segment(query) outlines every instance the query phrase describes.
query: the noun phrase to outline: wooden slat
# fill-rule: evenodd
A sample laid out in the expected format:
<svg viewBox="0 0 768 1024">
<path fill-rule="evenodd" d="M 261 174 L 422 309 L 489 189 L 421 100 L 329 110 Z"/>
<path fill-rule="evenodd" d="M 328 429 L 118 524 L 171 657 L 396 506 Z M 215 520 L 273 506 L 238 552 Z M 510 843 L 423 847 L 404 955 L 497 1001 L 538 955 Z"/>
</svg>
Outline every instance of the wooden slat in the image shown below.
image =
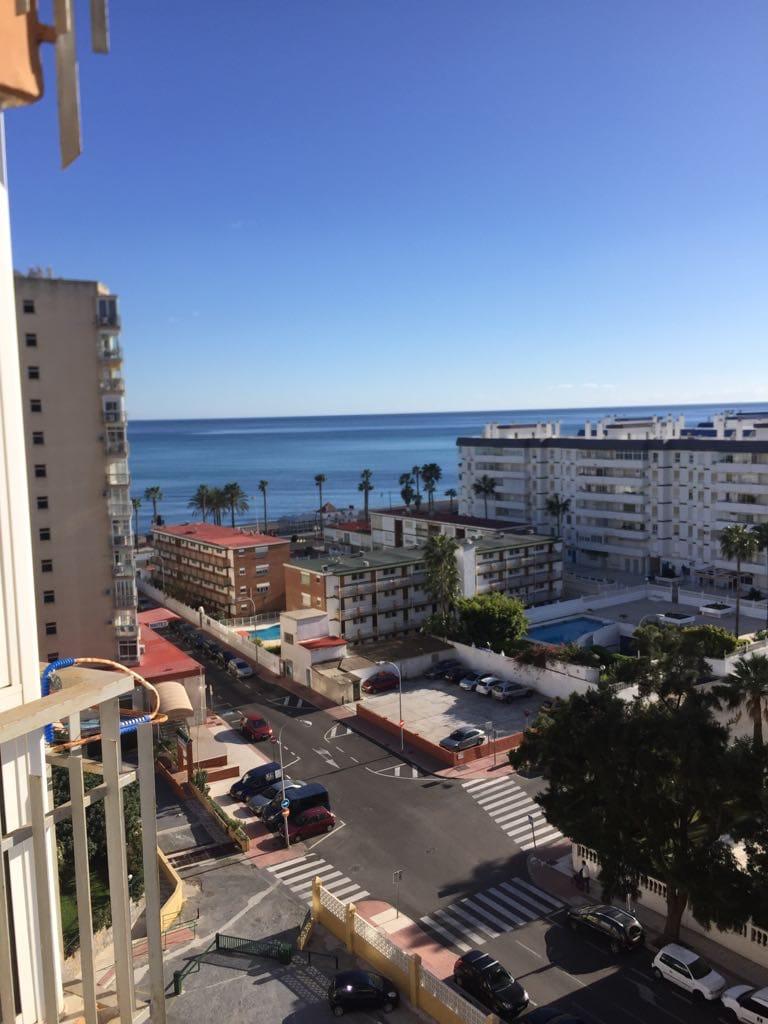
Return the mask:
<svg viewBox="0 0 768 1024">
<path fill-rule="evenodd" d="M 55 914 L 51 897 L 52 884 L 49 840 L 45 817 L 47 782 L 44 774 L 29 774 L 29 790 L 31 814 L 34 869 L 41 967 L 43 984 L 43 1002 L 46 1021 L 58 1022 L 58 988 L 55 966 L 59 961 L 58 943 L 54 935 L 52 924 Z M 35 736 L 29 736 L 30 761 L 34 766 L 35 756 L 34 746 L 43 742 Z"/>
<path fill-rule="evenodd" d="M 107 0 L 90 0 L 92 50 L 97 53 L 107 54 L 109 50 L 109 34 Z"/>
<path fill-rule="evenodd" d="M 79 84 L 74 27 L 71 23 L 71 14 L 69 18 L 70 30 L 58 35 L 58 27 L 55 47 L 56 57 L 56 70 L 60 147 L 62 167 L 66 168 L 79 156 L 82 150 L 80 111 Z M 65 0 L 57 0 L 57 13 L 60 5 Z"/>
<path fill-rule="evenodd" d="M 154 1024 L 166 1024 L 165 989 L 160 913 L 160 887 L 158 871 L 156 805 L 152 724 L 146 723 L 138 727 L 139 782 L 142 826 L 142 846 L 145 880 L 145 920 L 148 944 L 151 1000 L 151 1019 Z"/>
<path fill-rule="evenodd" d="M 88 855 L 86 811 L 82 748 L 74 748 L 68 764 L 72 827 L 80 950 L 83 1008 L 86 1024 L 98 1024 L 91 901 L 90 873 Z M 80 736 L 80 714 L 74 714 L 69 717 L 69 732 L 72 740 Z"/>
<path fill-rule="evenodd" d="M 11 1021 L 16 1020 L 15 991 L 8 909 L 9 905 L 5 854 L 0 851 L 0 1018 L 4 1021 Z"/>
</svg>

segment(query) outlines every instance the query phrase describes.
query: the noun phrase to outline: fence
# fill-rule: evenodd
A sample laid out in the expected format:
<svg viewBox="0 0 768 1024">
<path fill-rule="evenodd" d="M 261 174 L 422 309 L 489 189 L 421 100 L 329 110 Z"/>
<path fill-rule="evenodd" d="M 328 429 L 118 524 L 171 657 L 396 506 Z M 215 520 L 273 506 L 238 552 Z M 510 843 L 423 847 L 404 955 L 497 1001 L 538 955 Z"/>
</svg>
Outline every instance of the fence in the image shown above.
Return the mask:
<svg viewBox="0 0 768 1024">
<path fill-rule="evenodd" d="M 685 909 L 682 919 L 682 926 L 764 967 L 768 967 L 768 930 L 761 928 L 749 921 L 741 929 L 723 931 L 715 927 L 710 929 L 698 923 L 689 910 Z M 643 905 L 662 916 L 666 916 L 666 886 L 663 882 L 645 875 L 640 881 L 639 887 L 641 894 L 640 899 Z M 587 846 L 573 844 L 572 849 L 572 861 L 575 869 L 582 859 L 591 864 L 593 877 L 599 870 L 600 865 L 597 853 Z"/>
<path fill-rule="evenodd" d="M 475 671 L 485 674 L 491 674 L 530 686 L 546 696 L 552 698 L 558 697 L 567 698 L 572 692 L 584 693 L 598 684 L 599 672 L 598 668 L 554 661 L 550 661 L 545 668 L 522 664 L 514 658 L 489 650 L 449 641 L 455 649 L 463 664 Z"/>
<path fill-rule="evenodd" d="M 220 624 L 230 627 L 239 627 L 264 624 L 277 624 L 279 621 L 279 613 L 273 612 L 269 613 L 261 613 L 248 616 L 229 619 L 222 619 Z"/>
<path fill-rule="evenodd" d="M 473 1005 L 459 992 L 453 989 L 422 966 L 419 954 L 409 954 L 393 943 L 389 937 L 360 917 L 353 904 L 345 904 L 324 888 L 320 879 L 315 877 L 313 884 L 311 913 L 314 921 L 320 924 L 345 944 L 349 952 L 358 956 L 393 981 L 396 987 L 407 993 L 413 1007 L 424 1011 L 441 1024 L 499 1024 L 496 1015 L 485 1013 Z"/>
</svg>

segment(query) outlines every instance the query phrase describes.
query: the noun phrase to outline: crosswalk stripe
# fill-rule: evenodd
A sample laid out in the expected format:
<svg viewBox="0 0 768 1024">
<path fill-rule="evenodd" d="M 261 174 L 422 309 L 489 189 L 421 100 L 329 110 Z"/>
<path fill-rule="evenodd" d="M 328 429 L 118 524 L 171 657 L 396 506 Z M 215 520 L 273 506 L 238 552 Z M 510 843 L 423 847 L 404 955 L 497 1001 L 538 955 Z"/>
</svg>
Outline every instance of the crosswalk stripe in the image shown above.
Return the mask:
<svg viewBox="0 0 768 1024">
<path fill-rule="evenodd" d="M 278 865 L 273 869 L 275 874 L 282 878 L 286 878 L 300 871 L 306 870 L 312 866 L 319 869 L 327 863 L 321 859 L 309 859 L 305 857 L 298 862 L 294 862 L 293 866 L 284 869 L 282 865 Z"/>
<path fill-rule="evenodd" d="M 505 798 L 519 797 L 528 796 L 519 790 L 505 785 L 504 787 L 489 791 L 479 796 L 475 795 L 476 802 L 484 807 L 492 806 L 497 800 Z"/>
<path fill-rule="evenodd" d="M 507 824 L 503 827 L 505 832 L 513 839 L 523 834 L 530 835 L 531 831 L 531 822 L 524 818 Z M 537 823 L 537 819 L 533 818 L 534 828 Z"/>
<path fill-rule="evenodd" d="M 488 894 L 482 893 L 476 893 L 472 898 L 484 904 L 488 904 L 493 910 L 505 919 L 510 918 L 516 926 L 520 922 L 518 917 L 508 910 L 506 906 L 500 905 L 498 899 L 492 898 L 490 891 Z"/>
<path fill-rule="evenodd" d="M 531 845 L 535 845 L 538 843 L 546 843 L 562 835 L 559 831 L 552 826 L 548 826 L 542 829 L 537 828 L 535 838 L 536 842 L 534 843 L 531 839 Z"/>
<path fill-rule="evenodd" d="M 516 899 L 519 900 L 523 908 L 532 907 L 534 915 L 544 916 L 550 912 L 550 908 L 543 903 L 539 902 L 524 890 L 518 887 L 515 892 Z M 528 914 L 532 913 L 529 909 Z"/>
<path fill-rule="evenodd" d="M 425 916 L 420 920 L 425 923 L 432 929 L 446 938 L 450 947 L 455 948 L 463 952 L 468 952 L 472 948 L 456 938 L 448 932 L 431 917 Z"/>
<path fill-rule="evenodd" d="M 295 882 L 304 879 L 313 877 L 317 875 L 322 876 L 331 867 L 329 866 L 320 868 L 315 865 L 309 867 L 305 867 L 292 874 L 278 877 L 283 883 L 289 886 Z"/>
<path fill-rule="evenodd" d="M 509 930 L 509 923 L 502 920 L 473 899 L 466 898 L 463 903 L 473 908 L 475 912 L 490 921 L 496 926 L 500 928 L 502 933 Z"/>
<path fill-rule="evenodd" d="M 489 893 L 492 893 L 496 899 L 501 901 L 510 907 L 514 906 L 518 913 L 516 914 L 510 909 L 505 909 L 508 914 L 514 919 L 517 925 L 524 923 L 526 919 L 525 917 L 518 917 L 519 909 L 508 896 L 497 888 L 489 889 Z"/>
<path fill-rule="evenodd" d="M 348 879 L 341 880 L 348 883 L 341 888 L 336 890 L 333 895 L 340 899 L 345 898 L 360 889 L 358 883 L 350 883 Z"/>
<path fill-rule="evenodd" d="M 554 843 L 562 838 L 562 833 L 549 823 L 540 805 L 519 786 L 508 777 L 492 780 L 469 780 L 462 784 L 476 801 L 511 839 L 524 851 Z"/>
<path fill-rule="evenodd" d="M 464 918 L 471 923 L 472 927 L 486 931 L 490 937 L 497 937 L 493 933 L 469 914 L 462 911 L 460 907 L 454 905 L 438 912 L 434 916 L 439 917 L 443 924 L 453 929 L 457 934 L 468 938 L 477 945 L 484 943 L 487 939 L 471 930 L 461 918 Z"/>
<path fill-rule="evenodd" d="M 479 781 L 475 780 L 463 784 L 465 788 L 471 789 L 472 794 L 474 795 L 481 790 L 506 784 L 508 780 L 502 778 L 485 781 Z"/>
<path fill-rule="evenodd" d="M 499 825 L 503 822 L 508 822 L 510 823 L 518 817 L 521 813 L 520 808 L 516 807 L 514 809 L 494 817 L 494 819 Z M 524 813 L 529 809 L 526 807 Z"/>
<path fill-rule="evenodd" d="M 493 816 L 503 807 L 507 807 L 511 805 L 519 804 L 522 801 L 520 795 L 515 793 L 507 793 L 501 797 L 495 796 L 492 802 L 481 804 L 487 812 Z"/>
<path fill-rule="evenodd" d="M 529 920 L 536 915 L 532 913 L 530 908 L 524 903 L 518 902 L 521 896 L 520 892 L 507 885 L 507 883 L 501 883 L 502 887 L 512 893 L 514 895 L 508 895 L 509 902 L 515 906 L 519 912 L 523 914 L 526 920 Z"/>
<path fill-rule="evenodd" d="M 294 858 L 288 861 L 284 861 L 278 864 L 270 866 L 268 870 L 273 873 L 281 872 L 293 865 L 299 865 L 306 862 L 306 857 L 302 857 Z"/>
<path fill-rule="evenodd" d="M 347 876 L 343 876 L 340 871 L 336 871 L 326 876 L 322 880 L 324 887 L 330 891 L 332 891 L 340 885 L 351 882 Z"/>
<path fill-rule="evenodd" d="M 518 879 L 518 884 L 531 891 L 540 899 L 556 908 L 560 908 L 564 905 L 562 900 L 554 897 L 522 879 Z"/>
</svg>

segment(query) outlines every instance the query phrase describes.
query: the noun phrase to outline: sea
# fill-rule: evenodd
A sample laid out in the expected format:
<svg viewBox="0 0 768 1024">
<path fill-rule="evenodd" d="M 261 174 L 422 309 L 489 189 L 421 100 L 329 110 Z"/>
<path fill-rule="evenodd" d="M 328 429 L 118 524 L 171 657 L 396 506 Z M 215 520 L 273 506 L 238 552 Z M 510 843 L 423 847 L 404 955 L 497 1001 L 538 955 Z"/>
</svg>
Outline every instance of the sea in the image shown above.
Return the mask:
<svg viewBox="0 0 768 1024">
<path fill-rule="evenodd" d="M 451 487 L 458 489 L 456 439 L 460 436 L 479 436 L 485 423 L 560 421 L 562 434 L 577 434 L 586 419 L 593 421 L 606 415 L 682 415 L 691 426 L 730 406 L 709 404 L 671 407 L 603 407 L 586 409 L 490 410 L 483 411 L 370 415 L 179 420 L 135 420 L 129 423 L 130 461 L 133 496 L 142 497 L 146 487 L 159 486 L 163 495 L 157 510 L 169 524 L 193 519 L 187 503 L 200 483 L 217 486 L 236 481 L 250 497 L 251 509 L 240 518 L 252 522 L 263 515 L 259 481 L 267 480 L 268 520 L 307 514 L 318 507 L 318 493 L 313 481 L 317 473 L 327 476 L 322 498 L 338 507 L 363 506 L 357 487 L 362 469 L 371 469 L 374 488 L 369 497 L 371 508 L 400 504 L 398 476 L 425 462 L 437 462 L 443 470 L 436 497 Z M 152 507 L 145 501 L 140 511 L 139 526 L 141 531 L 149 525 Z M 747 403 L 737 407 L 743 411 L 765 409 L 765 404 Z"/>
</svg>

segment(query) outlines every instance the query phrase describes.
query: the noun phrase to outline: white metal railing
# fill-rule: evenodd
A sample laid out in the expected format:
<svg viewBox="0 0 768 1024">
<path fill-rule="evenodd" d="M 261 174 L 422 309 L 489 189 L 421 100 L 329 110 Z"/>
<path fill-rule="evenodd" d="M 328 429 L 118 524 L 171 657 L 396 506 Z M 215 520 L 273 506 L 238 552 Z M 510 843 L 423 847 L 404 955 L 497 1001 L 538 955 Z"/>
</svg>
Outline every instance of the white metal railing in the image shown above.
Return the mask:
<svg viewBox="0 0 768 1024">
<path fill-rule="evenodd" d="M 354 929 L 356 933 L 407 976 L 409 971 L 409 965 L 410 957 L 390 940 L 387 935 L 371 925 L 357 913 L 354 919 Z"/>
<path fill-rule="evenodd" d="M 332 894 L 322 885 L 319 892 L 321 906 L 328 910 L 333 916 L 342 921 L 346 919 L 346 905 Z"/>
<path fill-rule="evenodd" d="M 422 968 L 420 980 L 420 987 L 422 988 L 459 1018 L 465 1024 L 486 1024 L 488 1015 L 474 1006 L 461 994 L 436 977 L 430 972 Z"/>
</svg>

